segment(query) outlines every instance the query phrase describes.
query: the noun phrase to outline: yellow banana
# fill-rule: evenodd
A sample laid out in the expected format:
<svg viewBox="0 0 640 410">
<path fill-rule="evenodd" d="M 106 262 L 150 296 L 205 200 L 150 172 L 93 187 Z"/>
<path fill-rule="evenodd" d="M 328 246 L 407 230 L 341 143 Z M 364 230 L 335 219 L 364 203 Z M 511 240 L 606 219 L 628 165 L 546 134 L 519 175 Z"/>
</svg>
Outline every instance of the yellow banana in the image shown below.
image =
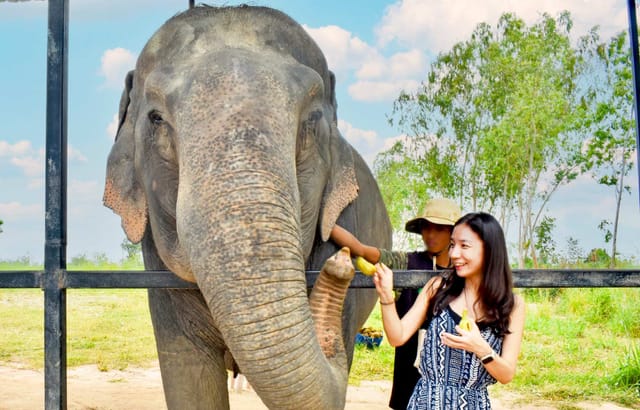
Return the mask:
<svg viewBox="0 0 640 410">
<path fill-rule="evenodd" d="M 469 331 L 471 330 L 471 325 L 468 318 L 468 311 L 465 307 L 462 312 L 462 315 L 459 323 L 458 326 L 462 329 Z"/>
<path fill-rule="evenodd" d="M 369 262 L 364 258 L 360 256 L 358 256 L 355 261 L 357 269 L 361 271 L 364 274 L 369 276 L 373 275 L 376 270 L 375 266 Z"/>
</svg>

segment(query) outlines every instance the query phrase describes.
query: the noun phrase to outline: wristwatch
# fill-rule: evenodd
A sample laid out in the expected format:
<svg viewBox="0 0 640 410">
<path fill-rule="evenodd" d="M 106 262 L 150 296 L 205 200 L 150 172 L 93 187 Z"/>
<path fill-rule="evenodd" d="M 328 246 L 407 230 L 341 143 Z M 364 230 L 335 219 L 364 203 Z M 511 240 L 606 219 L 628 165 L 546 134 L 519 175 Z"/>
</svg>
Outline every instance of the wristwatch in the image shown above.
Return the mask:
<svg viewBox="0 0 640 410">
<path fill-rule="evenodd" d="M 488 354 L 480 358 L 481 363 L 483 364 L 487 364 L 491 362 L 495 359 L 496 355 L 495 351 L 494 350 L 490 350 L 492 351 Z"/>
</svg>

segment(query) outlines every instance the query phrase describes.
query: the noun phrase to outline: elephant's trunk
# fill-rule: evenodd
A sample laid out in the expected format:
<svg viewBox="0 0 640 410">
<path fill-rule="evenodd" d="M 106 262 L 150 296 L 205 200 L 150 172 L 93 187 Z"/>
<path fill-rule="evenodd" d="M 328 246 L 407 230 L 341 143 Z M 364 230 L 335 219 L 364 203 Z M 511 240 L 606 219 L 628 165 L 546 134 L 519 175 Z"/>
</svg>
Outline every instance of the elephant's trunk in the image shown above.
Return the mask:
<svg viewBox="0 0 640 410">
<path fill-rule="evenodd" d="M 299 230 L 299 205 L 294 164 L 287 163 L 286 158 L 294 158 L 293 152 L 281 152 L 284 148 L 273 144 L 265 132 L 249 128 L 231 131 L 224 139 L 234 142 L 219 148 L 220 155 L 212 155 L 212 149 L 195 149 L 184 156 L 190 158 L 191 166 L 181 168 L 177 225 L 178 233 L 190 261 L 192 270 L 214 319 L 240 368 L 267 406 L 274 409 L 301 408 L 317 409 L 343 408 L 347 381 L 346 355 L 342 354 L 330 359 L 325 358 L 317 341 L 307 295 L 302 248 Z M 245 151 L 247 144 L 260 146 L 249 157 Z M 214 187 L 211 192 L 199 192 L 201 186 Z"/>
</svg>

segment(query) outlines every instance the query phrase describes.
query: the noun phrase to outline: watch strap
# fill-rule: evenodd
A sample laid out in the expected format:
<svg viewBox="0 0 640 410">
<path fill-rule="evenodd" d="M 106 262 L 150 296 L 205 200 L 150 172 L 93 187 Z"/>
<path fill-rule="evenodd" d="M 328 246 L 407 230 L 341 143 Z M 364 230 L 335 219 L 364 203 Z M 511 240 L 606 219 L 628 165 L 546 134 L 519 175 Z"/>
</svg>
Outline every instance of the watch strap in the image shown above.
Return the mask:
<svg viewBox="0 0 640 410">
<path fill-rule="evenodd" d="M 483 364 L 487 364 L 491 362 L 495 359 L 496 353 L 495 355 L 495 351 L 492 350 L 490 353 L 480 358 L 481 363 Z"/>
</svg>

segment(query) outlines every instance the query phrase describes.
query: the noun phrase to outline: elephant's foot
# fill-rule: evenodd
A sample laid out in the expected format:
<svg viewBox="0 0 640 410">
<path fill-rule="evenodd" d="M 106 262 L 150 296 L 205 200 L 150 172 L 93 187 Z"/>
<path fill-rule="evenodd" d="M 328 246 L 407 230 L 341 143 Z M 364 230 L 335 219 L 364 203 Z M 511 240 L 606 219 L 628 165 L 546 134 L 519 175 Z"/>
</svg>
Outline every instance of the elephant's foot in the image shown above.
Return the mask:
<svg viewBox="0 0 640 410">
<path fill-rule="evenodd" d="M 344 301 L 349 285 L 355 274 L 355 270 L 351 260 L 349 249 L 344 247 L 326 261 L 321 271 L 310 295 L 310 306 L 318 340 L 325 356 L 330 359 L 345 351 L 342 335 L 342 310 Z"/>
</svg>

